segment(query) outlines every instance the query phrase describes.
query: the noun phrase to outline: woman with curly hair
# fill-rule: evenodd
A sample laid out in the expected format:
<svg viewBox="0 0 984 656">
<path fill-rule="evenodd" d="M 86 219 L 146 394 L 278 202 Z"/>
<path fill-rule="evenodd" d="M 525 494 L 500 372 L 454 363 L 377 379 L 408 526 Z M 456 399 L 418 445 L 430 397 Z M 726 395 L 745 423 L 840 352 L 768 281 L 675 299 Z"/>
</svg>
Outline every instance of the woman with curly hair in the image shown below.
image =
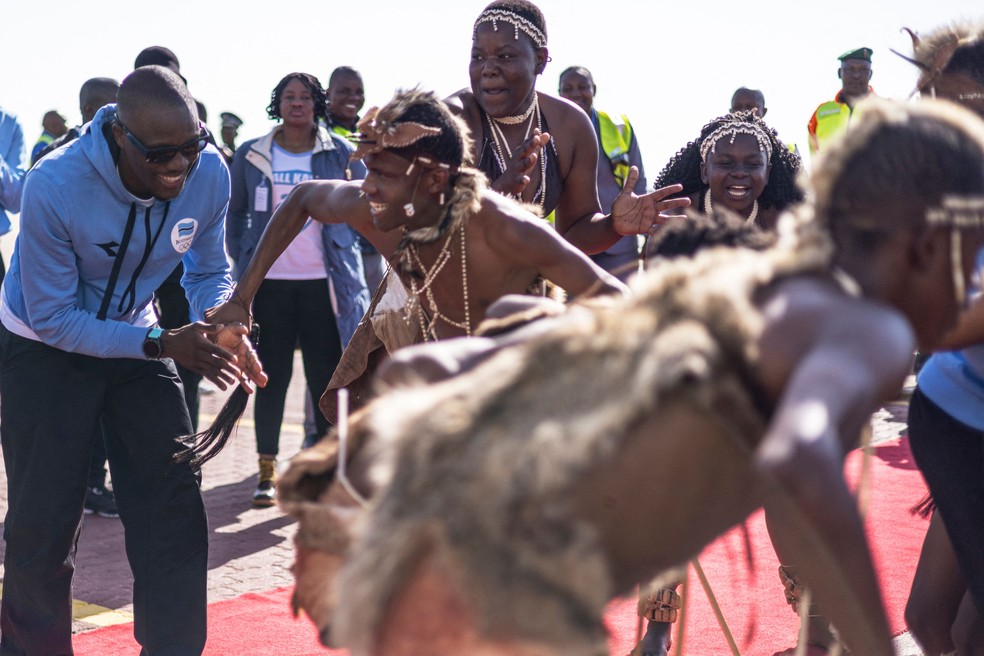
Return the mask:
<svg viewBox="0 0 984 656">
<path fill-rule="evenodd" d="M 257 351 L 270 377 L 268 385 L 258 392 L 254 406 L 260 477 L 252 502 L 255 507 L 273 506 L 275 499 L 275 464 L 287 390 L 292 374 L 294 346 L 300 344 L 308 390 L 315 406 L 337 365 L 343 349 L 368 306 L 369 297 L 355 231 L 345 225 L 325 225 L 309 220 L 299 236 L 274 263 L 256 295 L 253 314 L 263 330 L 263 349 Z M 237 280 L 250 262 L 260 237 L 275 210 L 294 187 L 304 180 L 365 178 L 365 166 L 349 159 L 353 149 L 346 139 L 320 128 L 317 121 L 327 115 L 327 95 L 314 75 L 295 72 L 284 77 L 273 90 L 267 112 L 270 118 L 283 121 L 264 137 L 246 142 L 237 150 L 231 169 L 231 197 L 227 220 L 227 248 L 234 261 L 234 275 Z M 319 413 L 315 413 L 315 437 L 328 431 L 328 421 Z"/>
<path fill-rule="evenodd" d="M 796 178 L 801 169 L 801 159 L 779 140 L 777 133 L 752 111 L 740 111 L 716 118 L 703 127 L 698 138 L 689 143 L 674 155 L 657 177 L 654 186 L 658 188 L 673 184 L 681 184 L 683 188 L 679 195 L 689 197 L 693 208 L 710 215 L 715 207 L 724 207 L 744 217 L 747 221 L 768 229 L 774 228 L 779 214 L 787 207 L 803 200 L 802 190 L 796 186 Z"/>
</svg>

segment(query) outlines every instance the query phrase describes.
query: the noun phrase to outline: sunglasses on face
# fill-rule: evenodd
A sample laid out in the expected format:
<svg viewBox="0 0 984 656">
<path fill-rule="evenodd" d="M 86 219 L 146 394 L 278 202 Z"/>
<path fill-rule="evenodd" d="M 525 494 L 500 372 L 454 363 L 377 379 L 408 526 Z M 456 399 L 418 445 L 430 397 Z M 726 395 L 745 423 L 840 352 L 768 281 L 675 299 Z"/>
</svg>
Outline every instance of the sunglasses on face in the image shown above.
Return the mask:
<svg viewBox="0 0 984 656">
<path fill-rule="evenodd" d="M 143 155 L 148 163 L 157 164 L 163 164 L 172 160 L 179 152 L 186 158 L 190 160 L 197 156 L 208 145 L 210 138 L 210 134 L 204 125 L 200 125 L 200 132 L 198 136 L 184 144 L 172 146 L 163 146 L 150 148 L 144 145 L 117 117 L 116 121 L 134 147 Z"/>
</svg>

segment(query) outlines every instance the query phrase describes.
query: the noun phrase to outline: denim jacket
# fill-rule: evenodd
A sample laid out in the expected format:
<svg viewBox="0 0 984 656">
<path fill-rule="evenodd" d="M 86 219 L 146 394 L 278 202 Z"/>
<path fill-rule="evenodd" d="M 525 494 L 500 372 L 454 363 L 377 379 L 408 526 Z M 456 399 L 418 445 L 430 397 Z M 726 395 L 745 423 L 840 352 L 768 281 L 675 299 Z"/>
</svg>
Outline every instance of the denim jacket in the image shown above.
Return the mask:
<svg viewBox="0 0 984 656">
<path fill-rule="evenodd" d="M 260 238 L 272 215 L 271 207 L 256 209 L 255 204 L 257 186 L 267 186 L 266 199 L 273 199 L 272 158 L 273 137 L 282 128 L 278 126 L 264 137 L 245 142 L 235 153 L 231 171 L 231 197 L 227 219 L 226 240 L 228 251 L 234 262 L 233 275 L 237 281 L 250 262 Z M 365 280 L 360 248 L 354 230 L 343 224 L 322 225 L 326 272 L 332 283 L 336 300 L 336 319 L 343 347 L 347 344 L 369 306 L 369 293 Z M 315 179 L 361 179 L 365 177 L 365 168 L 361 161 L 349 161 L 353 147 L 344 139 L 319 128 L 312 158 L 312 172 Z"/>
</svg>

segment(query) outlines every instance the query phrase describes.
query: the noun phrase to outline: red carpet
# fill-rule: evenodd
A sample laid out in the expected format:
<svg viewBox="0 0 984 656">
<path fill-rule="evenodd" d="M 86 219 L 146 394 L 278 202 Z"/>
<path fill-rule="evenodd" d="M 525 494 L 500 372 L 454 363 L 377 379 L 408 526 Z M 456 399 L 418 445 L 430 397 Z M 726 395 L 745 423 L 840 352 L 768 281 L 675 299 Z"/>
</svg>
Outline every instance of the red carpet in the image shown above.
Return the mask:
<svg viewBox="0 0 984 656">
<path fill-rule="evenodd" d="M 761 512 L 754 514 L 748 522 L 755 571 L 749 571 L 744 540 L 740 529 L 733 530 L 708 547 L 699 559 L 743 656 L 766 656 L 795 645 L 797 619 L 785 603 L 777 572 L 778 561 L 771 549 Z M 871 460 L 872 490 L 868 528 L 891 627 L 896 634 L 905 630 L 903 611 L 928 521 L 911 516 L 907 510 L 924 496 L 925 486 L 912 460 L 906 439 L 880 445 Z M 305 619 L 293 619 L 289 609 L 289 588 L 261 594 L 251 594 L 209 606 L 209 637 L 205 653 L 209 656 L 294 656 L 344 654 L 320 648 L 313 625 Z M 704 656 L 730 656 L 730 651 L 697 578 L 691 568 L 684 642 L 686 654 Z M 110 656 L 139 653 L 132 636 L 132 624 L 104 628 L 75 636 L 75 650 L 81 656 Z M 636 631 L 635 598 L 612 602 L 607 615 L 612 656 L 625 656 L 634 645 Z M 856 452 L 848 460 L 849 477 L 855 478 L 861 458 Z"/>
</svg>

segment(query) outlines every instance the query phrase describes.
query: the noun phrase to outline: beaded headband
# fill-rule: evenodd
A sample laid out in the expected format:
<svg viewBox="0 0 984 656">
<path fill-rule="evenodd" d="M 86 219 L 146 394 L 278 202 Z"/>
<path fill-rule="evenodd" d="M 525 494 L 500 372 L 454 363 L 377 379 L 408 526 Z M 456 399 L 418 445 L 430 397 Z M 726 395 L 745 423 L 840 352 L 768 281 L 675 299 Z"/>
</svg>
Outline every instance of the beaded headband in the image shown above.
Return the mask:
<svg viewBox="0 0 984 656">
<path fill-rule="evenodd" d="M 944 196 L 940 206 L 927 209 L 925 217 L 928 224 L 935 226 L 947 226 L 962 229 L 984 228 L 984 196 L 980 195 L 974 196 L 962 196 L 951 194 Z"/>
<path fill-rule="evenodd" d="M 746 134 L 754 137 L 758 143 L 760 151 L 765 151 L 769 160 L 772 155 L 772 145 L 769 137 L 763 129 L 754 123 L 727 123 L 719 127 L 706 136 L 701 144 L 700 149 L 701 160 L 705 162 L 709 152 L 715 152 L 717 142 L 730 135 L 730 143 L 734 143 L 735 137 L 739 134 Z"/>
<path fill-rule="evenodd" d="M 402 148 L 409 146 L 424 138 L 438 135 L 442 132 L 439 127 L 428 126 L 415 122 L 387 122 L 375 120 L 379 111 L 379 107 L 372 107 L 358 123 L 356 133 L 349 137 L 358 145 L 351 159 L 361 159 L 367 155 L 377 153 L 385 149 Z"/>
<path fill-rule="evenodd" d="M 491 21 L 494 31 L 498 31 L 498 21 L 510 22 L 514 27 L 514 39 L 518 40 L 520 30 L 528 35 L 538 48 L 543 48 L 547 46 L 547 39 L 545 34 L 536 24 L 514 12 L 499 8 L 490 8 L 482 12 L 476 21 L 473 28 L 473 40 L 480 24 Z"/>
</svg>

